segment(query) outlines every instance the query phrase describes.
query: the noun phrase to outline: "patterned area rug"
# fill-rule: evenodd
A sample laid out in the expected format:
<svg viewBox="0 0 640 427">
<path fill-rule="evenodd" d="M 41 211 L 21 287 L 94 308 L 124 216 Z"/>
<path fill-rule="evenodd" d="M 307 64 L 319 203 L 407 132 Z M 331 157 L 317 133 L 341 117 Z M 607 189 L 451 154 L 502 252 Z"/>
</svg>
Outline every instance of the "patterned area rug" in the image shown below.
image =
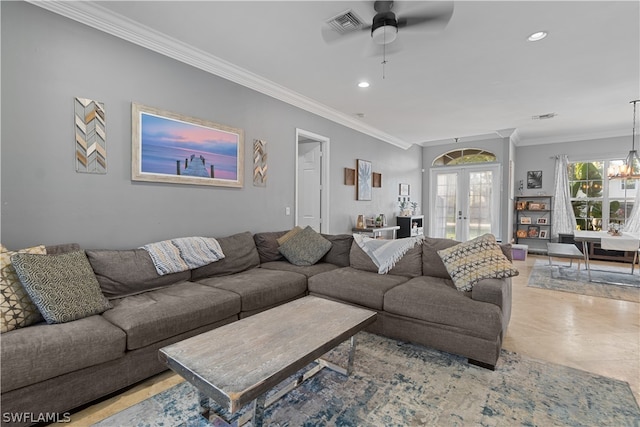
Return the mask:
<svg viewBox="0 0 640 427">
<path fill-rule="evenodd" d="M 640 409 L 627 383 L 567 367 L 526 358 L 504 350 L 494 372 L 467 364 L 465 358 L 367 333 L 359 333 L 354 372 L 349 378 L 325 369 L 265 410 L 265 425 L 274 426 L 474 426 L 511 426 L 516 425 L 539 426 L 570 425 L 576 426 L 637 425 L 640 421 Z M 197 393 L 191 385 L 185 382 L 100 422 L 96 426 L 204 426 L 208 425 L 197 413 Z M 347 345 L 343 344 L 328 354 L 327 359 L 343 364 L 346 360 Z"/>
<path fill-rule="evenodd" d="M 541 260 L 536 260 L 529 278 L 528 287 L 534 287 L 580 294 L 636 302 L 640 302 L 640 273 L 636 267 L 634 275 L 630 274 L 631 269 L 630 265 L 622 266 L 594 266 L 591 272 L 592 282 L 588 282 L 588 275 L 582 264 L 580 271 L 577 270 L 575 261 L 573 267 L 555 265 L 549 266 L 547 261 Z"/>
</svg>

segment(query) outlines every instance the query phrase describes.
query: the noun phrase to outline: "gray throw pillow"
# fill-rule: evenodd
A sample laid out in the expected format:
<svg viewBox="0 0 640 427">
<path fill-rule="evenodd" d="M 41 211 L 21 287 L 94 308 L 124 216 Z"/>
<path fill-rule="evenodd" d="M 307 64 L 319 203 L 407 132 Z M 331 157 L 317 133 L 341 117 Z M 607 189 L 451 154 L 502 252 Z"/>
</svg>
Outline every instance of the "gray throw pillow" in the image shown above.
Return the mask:
<svg viewBox="0 0 640 427">
<path fill-rule="evenodd" d="M 309 226 L 299 232 L 282 244 L 279 248 L 280 253 L 292 264 L 300 266 L 308 266 L 316 263 L 328 252 L 332 245 L 332 243 L 323 237 Z"/>
<path fill-rule="evenodd" d="M 12 254 L 11 261 L 23 286 L 48 324 L 68 322 L 104 312 L 112 306 L 102 294 L 97 280 L 84 251 L 81 250 L 57 255 L 39 255 L 23 253 Z"/>
</svg>

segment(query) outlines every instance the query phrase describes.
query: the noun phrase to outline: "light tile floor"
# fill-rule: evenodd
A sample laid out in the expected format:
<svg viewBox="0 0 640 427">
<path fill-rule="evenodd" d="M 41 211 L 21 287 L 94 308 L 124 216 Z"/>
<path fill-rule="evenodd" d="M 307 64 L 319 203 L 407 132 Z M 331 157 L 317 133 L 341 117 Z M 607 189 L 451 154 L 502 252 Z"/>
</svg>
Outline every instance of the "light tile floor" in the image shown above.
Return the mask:
<svg viewBox="0 0 640 427">
<path fill-rule="evenodd" d="M 526 261 L 513 261 L 521 274 L 513 279 L 513 304 L 510 325 L 503 345 L 505 349 L 534 358 L 572 367 L 629 382 L 636 399 L 640 403 L 640 304 L 636 303 L 526 287 L 530 272 L 536 259 L 548 259 L 540 256 L 529 255 Z M 125 392 L 72 415 L 71 426 L 88 426 L 171 387 L 184 380 L 174 374 L 166 372 L 148 380 Z"/>
</svg>

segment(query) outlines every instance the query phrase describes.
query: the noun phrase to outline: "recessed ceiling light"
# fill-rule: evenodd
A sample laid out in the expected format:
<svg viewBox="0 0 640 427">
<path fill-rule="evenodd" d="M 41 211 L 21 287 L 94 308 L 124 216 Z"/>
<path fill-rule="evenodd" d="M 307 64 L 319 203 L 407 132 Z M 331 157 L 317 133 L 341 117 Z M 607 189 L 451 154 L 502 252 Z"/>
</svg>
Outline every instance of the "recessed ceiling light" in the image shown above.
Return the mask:
<svg viewBox="0 0 640 427">
<path fill-rule="evenodd" d="M 538 41 L 543 39 L 549 34 L 545 31 L 539 31 L 532 34 L 528 37 L 528 41 L 535 42 L 533 41 Z"/>
<path fill-rule="evenodd" d="M 358 83 L 358 87 L 362 88 L 366 88 L 370 86 L 370 84 L 369 83 L 365 81 L 362 81 Z"/>
</svg>

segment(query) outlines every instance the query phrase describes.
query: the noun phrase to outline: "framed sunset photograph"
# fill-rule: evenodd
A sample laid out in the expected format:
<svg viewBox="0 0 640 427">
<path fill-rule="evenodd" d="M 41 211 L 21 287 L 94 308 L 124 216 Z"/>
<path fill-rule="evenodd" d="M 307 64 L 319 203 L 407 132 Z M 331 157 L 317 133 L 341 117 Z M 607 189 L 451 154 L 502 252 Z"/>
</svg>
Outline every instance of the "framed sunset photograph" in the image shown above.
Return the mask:
<svg viewBox="0 0 640 427">
<path fill-rule="evenodd" d="M 138 104 L 132 102 L 132 180 L 185 184 L 236 187 L 241 188 L 243 184 L 244 137 L 243 130 Z"/>
</svg>

